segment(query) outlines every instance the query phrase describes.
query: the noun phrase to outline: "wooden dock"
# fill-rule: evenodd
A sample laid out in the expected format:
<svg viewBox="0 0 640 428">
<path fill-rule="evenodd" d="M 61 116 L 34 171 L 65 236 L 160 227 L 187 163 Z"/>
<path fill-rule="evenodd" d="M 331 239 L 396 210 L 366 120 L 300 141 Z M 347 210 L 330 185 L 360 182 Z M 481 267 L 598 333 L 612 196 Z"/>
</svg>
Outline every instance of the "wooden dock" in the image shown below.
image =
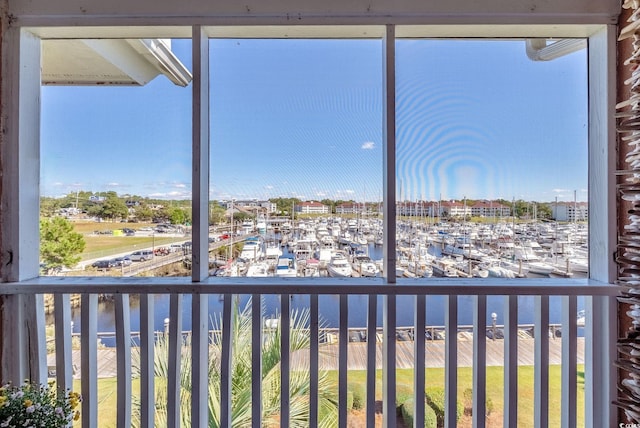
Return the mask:
<svg viewBox="0 0 640 428">
<path fill-rule="evenodd" d="M 445 340 L 427 340 L 426 344 L 425 367 L 430 368 L 445 368 Z M 98 348 L 98 378 L 104 378 L 115 377 L 117 373 L 115 348 Z M 366 370 L 367 350 L 367 342 L 353 342 L 348 344 L 348 370 Z M 320 345 L 319 364 L 321 370 L 338 370 L 338 343 Z M 486 356 L 487 366 L 503 366 L 504 340 L 500 339 L 494 340 L 487 339 L 486 345 L 487 351 Z M 534 339 L 519 337 L 518 342 L 518 365 L 534 366 Z M 397 346 L 397 368 L 413 368 L 413 341 L 398 341 Z M 458 340 L 458 367 L 471 367 L 473 363 L 473 340 Z M 561 365 L 562 341 L 558 339 L 549 339 L 549 365 Z M 293 353 L 291 359 L 292 370 L 303 369 L 309 365 L 309 352 L 304 350 Z M 74 378 L 79 378 L 81 370 L 80 350 L 73 350 L 72 354 L 74 374 Z M 579 337 L 577 345 L 577 364 L 584 364 L 584 338 Z M 382 369 L 382 343 L 378 342 L 376 346 L 376 368 Z M 51 354 L 47 359 L 49 367 L 55 367 L 55 355 Z"/>
<path fill-rule="evenodd" d="M 425 341 L 426 346 L 425 357 L 425 367 L 430 368 L 445 368 L 445 340 Z M 367 358 L 367 342 L 362 342 L 349 343 L 347 354 L 349 370 L 366 370 Z M 325 344 L 320 346 L 319 361 L 320 368 L 326 370 L 338 370 L 338 343 L 335 344 Z M 504 340 L 500 339 L 494 340 L 487 339 L 486 366 L 504 366 Z M 396 368 L 413 368 L 414 354 L 412 341 L 398 341 L 396 345 Z M 534 365 L 534 338 L 518 338 L 518 365 Z M 471 367 L 473 363 L 473 340 L 458 340 L 458 367 Z M 554 366 L 562 363 L 562 340 L 558 339 L 549 339 L 549 364 Z M 292 367 L 308 365 L 308 351 L 299 351 L 292 356 Z M 584 363 L 584 338 L 578 338 L 577 349 L 577 360 L 578 364 Z M 378 342 L 376 346 L 376 368 L 382 368 L 382 343 Z"/>
</svg>

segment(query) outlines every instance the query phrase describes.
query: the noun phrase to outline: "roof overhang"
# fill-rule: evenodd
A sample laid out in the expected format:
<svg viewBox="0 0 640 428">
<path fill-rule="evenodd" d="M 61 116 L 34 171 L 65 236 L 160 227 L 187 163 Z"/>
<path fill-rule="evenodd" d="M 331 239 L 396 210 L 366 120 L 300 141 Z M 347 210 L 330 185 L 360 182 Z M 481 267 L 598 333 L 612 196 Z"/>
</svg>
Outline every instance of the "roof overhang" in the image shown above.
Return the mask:
<svg viewBox="0 0 640 428">
<path fill-rule="evenodd" d="M 187 86 L 192 78 L 191 73 L 172 52 L 170 40 L 166 39 L 44 39 L 42 43 L 42 85 L 145 85 L 159 75 L 164 75 L 175 84 L 181 86 Z"/>
</svg>

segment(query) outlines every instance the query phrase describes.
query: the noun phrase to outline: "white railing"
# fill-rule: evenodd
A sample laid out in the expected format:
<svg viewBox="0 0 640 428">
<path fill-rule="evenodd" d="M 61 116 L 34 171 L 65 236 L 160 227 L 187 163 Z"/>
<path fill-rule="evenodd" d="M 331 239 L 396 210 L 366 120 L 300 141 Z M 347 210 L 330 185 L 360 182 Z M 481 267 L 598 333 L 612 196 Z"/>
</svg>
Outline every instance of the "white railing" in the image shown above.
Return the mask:
<svg viewBox="0 0 640 428">
<path fill-rule="evenodd" d="M 549 365 L 559 363 L 549 354 L 550 343 L 561 343 L 561 426 L 576 427 L 578 343 L 584 344 L 585 394 L 596 387 L 591 381 L 593 367 L 611 369 L 611 361 L 601 361 L 599 347 L 613 347 L 605 325 L 592 325 L 593 310 L 606 305 L 617 291 L 615 287 L 586 280 L 536 281 L 520 280 L 492 285 L 490 281 L 477 280 L 471 281 L 432 280 L 423 285 L 413 282 L 388 285 L 379 280 L 267 281 L 256 284 L 245 279 L 218 281 L 212 279 L 199 283 L 185 282 L 185 278 L 142 278 L 123 285 L 113 278 L 84 278 L 72 279 L 40 278 L 32 281 L 2 285 L 0 291 L 10 299 L 35 300 L 35 310 L 44 312 L 39 296 L 46 292 L 55 294 L 55 379 L 60 388 L 73 388 L 73 375 L 81 378 L 82 408 L 82 426 L 99 427 L 98 400 L 98 294 L 114 294 L 117 395 L 117 427 L 130 427 L 132 419 L 132 376 L 137 370 L 140 381 L 140 406 L 137 414 L 142 427 L 153 427 L 156 411 L 155 392 L 159 388 L 154 373 L 154 345 L 159 334 L 154 325 L 154 303 L 156 294 L 169 294 L 169 327 L 161 336 L 168 337 L 167 426 L 178 427 L 186 407 L 182 406 L 181 369 L 185 348 L 189 347 L 191 357 L 190 426 L 208 426 L 209 364 L 220 364 L 219 405 L 219 426 L 232 427 L 232 403 L 233 319 L 234 295 L 252 295 L 251 329 L 252 367 L 251 426 L 262 427 L 262 356 L 260 351 L 266 334 L 261 296 L 279 295 L 281 314 L 290 314 L 290 296 L 309 295 L 309 321 L 304 327 L 310 338 L 307 368 L 309 372 L 309 426 L 318 426 L 319 375 L 323 370 L 327 345 L 318 339 L 324 334 L 318 303 L 321 295 L 339 295 L 339 325 L 336 330 L 337 368 L 338 395 L 337 426 L 347 427 L 349 352 L 366 352 L 366 425 L 374 427 L 376 370 L 382 368 L 383 419 L 386 427 L 396 427 L 396 361 L 407 356 L 404 348 L 409 344 L 414 378 L 414 426 L 425 426 L 425 371 L 431 357 L 428 340 L 415 340 L 426 333 L 427 295 L 445 296 L 443 335 L 445 370 L 445 426 L 456 427 L 459 346 L 458 333 L 469 329 L 458 324 L 459 296 L 473 296 L 473 322 L 471 335 L 473 343 L 473 425 L 479 427 L 486 426 L 487 331 L 492 331 L 491 349 L 495 349 L 495 326 L 487 324 L 487 296 L 505 296 L 502 310 L 504 330 L 503 349 L 504 385 L 503 426 L 518 426 L 518 344 L 525 340 L 533 341 L 534 375 L 534 425 L 549 426 Z M 288 315 L 280 318 L 280 384 L 280 427 L 290 426 L 290 377 L 299 363 L 295 353 L 290 352 L 290 331 L 296 327 Z M 367 344 L 356 348 L 349 345 L 349 295 L 367 295 L 368 299 L 365 333 Z M 74 367 L 72 353 L 71 308 L 69 295 L 81 292 L 80 367 Z M 533 338 L 523 340 L 518 320 L 518 296 L 535 296 Z M 413 311 L 414 326 L 402 326 L 413 332 L 413 340 L 402 345 L 397 342 L 396 314 L 400 311 Z M 132 357 L 130 294 L 140 298 L 138 342 L 134 346 L 140 356 L 138 365 Z M 562 313 L 560 338 L 550 338 L 550 296 L 560 296 Z M 221 331 L 210 332 L 209 298 L 222 298 Z M 586 312 L 585 340 L 578 337 L 577 301 L 584 295 Z M 32 352 L 34 361 L 44 365 L 45 343 L 40 335 Z M 584 407 L 585 421 L 609 410 L 600 406 Z M 413 296 L 413 308 L 398 308 L 397 296 Z M 191 325 L 188 341 L 182 325 L 182 315 L 190 313 Z M 382 299 L 383 330 L 381 335 L 377 325 L 379 295 Z M 221 341 L 221 356 L 211 359 L 210 344 Z M 191 295 L 191 308 L 183 304 L 184 295 Z M 44 373 L 48 367 L 38 367 L 33 373 Z M 382 352 L 382 366 L 376 358 L 376 352 Z M 29 318 L 43 321 L 44 315 Z"/>
</svg>

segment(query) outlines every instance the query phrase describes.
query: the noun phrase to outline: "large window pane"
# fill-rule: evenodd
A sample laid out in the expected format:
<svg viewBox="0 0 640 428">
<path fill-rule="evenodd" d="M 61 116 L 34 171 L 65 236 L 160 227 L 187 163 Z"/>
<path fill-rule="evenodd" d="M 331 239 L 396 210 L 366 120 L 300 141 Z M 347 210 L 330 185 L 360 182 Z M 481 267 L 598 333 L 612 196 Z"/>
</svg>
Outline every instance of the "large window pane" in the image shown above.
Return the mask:
<svg viewBox="0 0 640 428">
<path fill-rule="evenodd" d="M 211 40 L 211 238 L 218 243 L 212 254 L 218 265 L 215 275 L 303 277 L 324 276 L 360 276 L 360 266 L 354 258 L 358 250 L 374 261 L 382 259 L 382 246 L 375 246 L 375 239 L 381 232 L 381 222 L 378 216 L 382 180 L 381 157 L 381 92 L 381 40 L 243 40 Z M 379 263 L 369 263 L 370 275 L 379 275 Z"/>
<path fill-rule="evenodd" d="M 531 61 L 526 54 L 524 40 L 403 40 L 397 42 L 397 155 L 398 273 L 404 275 L 524 277 L 567 276 L 583 277 L 587 275 L 587 86 L 586 49 L 548 61 Z"/>
<path fill-rule="evenodd" d="M 41 215 L 43 226 L 52 231 L 48 234 L 42 232 L 41 247 L 41 274 L 131 276 L 190 275 L 191 203 L 191 88 L 177 85 L 162 74 L 150 79 L 143 54 L 132 54 L 128 46 L 139 41 L 92 40 L 86 43 L 79 41 L 57 50 L 60 62 L 65 61 L 64 48 L 72 51 L 82 44 L 81 53 L 89 51 L 92 59 L 99 53 L 113 60 L 134 79 L 143 79 L 143 86 L 132 86 L 110 68 L 92 71 L 103 84 L 84 84 L 80 77 L 71 78 L 62 86 L 42 86 L 41 164 Z M 51 235 L 60 231 L 64 224 L 70 225 L 71 232 L 79 234 L 79 241 L 84 243 L 76 261 L 59 243 L 69 239 L 70 234 Z M 177 60 L 190 67 L 191 59 L 190 41 L 161 42 L 176 55 Z M 45 68 L 42 81 L 55 81 L 61 77 L 50 76 L 47 57 L 51 41 L 45 41 L 43 45 Z M 91 59 L 84 61 L 76 59 L 78 63 L 72 71 L 87 75 L 95 66 Z M 118 55 L 110 56 L 105 47 L 118 51 Z"/>
</svg>

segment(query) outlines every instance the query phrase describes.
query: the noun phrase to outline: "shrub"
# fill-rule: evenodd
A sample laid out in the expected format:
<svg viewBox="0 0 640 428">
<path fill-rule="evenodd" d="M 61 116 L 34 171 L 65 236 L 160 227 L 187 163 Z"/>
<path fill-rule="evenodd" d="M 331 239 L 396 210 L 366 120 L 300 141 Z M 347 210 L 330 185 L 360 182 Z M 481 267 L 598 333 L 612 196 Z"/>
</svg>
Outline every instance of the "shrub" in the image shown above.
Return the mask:
<svg viewBox="0 0 640 428">
<path fill-rule="evenodd" d="M 430 387 L 425 390 L 427 404 L 433 409 L 437 417 L 438 421 L 438 426 L 444 426 L 445 420 L 445 399 L 446 397 L 444 388 L 436 387 Z M 459 400 L 456 404 L 456 420 L 459 420 L 462 415 L 464 411 L 464 406 Z"/>
<path fill-rule="evenodd" d="M 71 391 L 59 392 L 50 387 L 26 381 L 20 387 L 7 384 L 0 388 L 0 427 L 25 427 L 29 426 L 36 427 L 59 428 L 66 427 L 79 418 L 79 411 L 75 409 L 79 404 L 81 399 L 79 394 Z"/>
<path fill-rule="evenodd" d="M 413 426 L 414 420 L 414 404 L 413 397 L 405 401 L 400 407 L 400 412 L 403 420 L 406 426 Z M 437 417 L 435 411 L 429 406 L 425 404 L 425 428 L 436 428 L 439 426 Z"/>
<path fill-rule="evenodd" d="M 470 388 L 466 388 L 463 393 L 464 409 L 464 414 L 471 416 L 473 411 L 473 390 Z M 493 402 L 488 395 L 486 398 L 485 406 L 486 416 L 490 415 L 494 408 Z"/>
<path fill-rule="evenodd" d="M 400 408 L 399 407 L 408 400 L 414 398 L 414 393 L 413 384 L 398 383 L 396 389 L 396 407 Z"/>
<path fill-rule="evenodd" d="M 348 387 L 352 394 L 353 398 L 353 410 L 361 410 L 365 407 L 366 401 L 366 387 L 364 383 L 351 383 Z"/>
</svg>

